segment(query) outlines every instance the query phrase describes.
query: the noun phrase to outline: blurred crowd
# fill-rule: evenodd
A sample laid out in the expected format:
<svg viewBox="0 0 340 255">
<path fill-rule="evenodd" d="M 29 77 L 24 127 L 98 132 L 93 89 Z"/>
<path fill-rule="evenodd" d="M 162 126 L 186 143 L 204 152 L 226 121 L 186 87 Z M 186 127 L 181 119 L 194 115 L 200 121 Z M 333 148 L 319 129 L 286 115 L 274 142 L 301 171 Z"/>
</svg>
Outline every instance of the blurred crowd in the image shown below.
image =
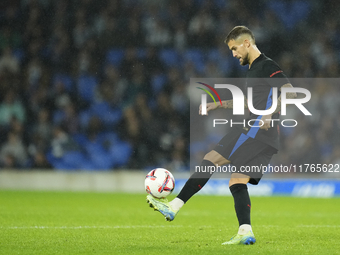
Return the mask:
<svg viewBox="0 0 340 255">
<path fill-rule="evenodd" d="M 29 0 L 1 0 L 0 8 L 0 163 L 3 168 L 21 168 L 106 170 L 120 168 L 142 169 L 160 166 L 177 171 L 189 170 L 189 108 L 188 85 L 191 77 L 244 77 L 246 71 L 233 58 L 223 39 L 235 25 L 246 25 L 254 32 L 259 49 L 279 63 L 288 77 L 339 77 L 340 45 L 340 2 L 327 0 L 323 1 L 287 0 L 213 0 L 209 1 L 199 0 Z M 336 117 L 340 107 L 340 89 L 332 87 L 313 86 L 312 94 L 317 93 L 319 97 L 315 105 L 316 117 L 311 119 L 301 117 L 301 123 L 295 132 L 282 132 L 282 150 L 276 162 L 284 163 L 297 162 L 303 163 L 310 159 L 318 162 L 340 162 L 340 148 L 338 139 L 339 121 Z"/>
</svg>

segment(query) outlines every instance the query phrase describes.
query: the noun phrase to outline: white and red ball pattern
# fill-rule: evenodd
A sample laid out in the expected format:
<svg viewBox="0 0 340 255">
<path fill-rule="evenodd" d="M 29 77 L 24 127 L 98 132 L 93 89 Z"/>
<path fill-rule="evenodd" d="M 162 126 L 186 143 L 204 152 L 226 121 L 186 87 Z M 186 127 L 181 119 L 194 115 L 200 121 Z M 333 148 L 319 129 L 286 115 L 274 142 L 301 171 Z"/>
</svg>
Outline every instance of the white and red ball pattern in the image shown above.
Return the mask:
<svg viewBox="0 0 340 255">
<path fill-rule="evenodd" d="M 175 186 L 175 181 L 173 176 L 170 171 L 167 170 L 163 168 L 157 168 L 152 170 L 146 175 L 145 182 L 145 186 L 146 192 L 156 198 L 164 198 L 171 194 Z"/>
</svg>

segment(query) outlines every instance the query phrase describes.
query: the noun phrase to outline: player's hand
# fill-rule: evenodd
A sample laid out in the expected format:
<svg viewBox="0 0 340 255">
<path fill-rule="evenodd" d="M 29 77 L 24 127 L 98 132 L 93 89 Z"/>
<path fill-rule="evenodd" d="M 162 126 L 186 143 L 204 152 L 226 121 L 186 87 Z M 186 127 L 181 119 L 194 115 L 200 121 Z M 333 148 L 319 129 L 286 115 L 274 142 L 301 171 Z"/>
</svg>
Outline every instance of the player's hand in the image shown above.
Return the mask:
<svg viewBox="0 0 340 255">
<path fill-rule="evenodd" d="M 260 119 L 263 121 L 263 125 L 259 128 L 261 129 L 265 129 L 263 130 L 269 131 L 267 130 L 271 127 L 271 123 L 272 115 L 265 115 Z"/>
<path fill-rule="evenodd" d="M 214 110 L 219 107 L 219 105 L 214 103 L 207 103 L 206 106 L 206 111 L 208 116 L 208 112 L 212 110 Z M 202 115 L 202 103 L 199 108 L 199 115 Z"/>
</svg>

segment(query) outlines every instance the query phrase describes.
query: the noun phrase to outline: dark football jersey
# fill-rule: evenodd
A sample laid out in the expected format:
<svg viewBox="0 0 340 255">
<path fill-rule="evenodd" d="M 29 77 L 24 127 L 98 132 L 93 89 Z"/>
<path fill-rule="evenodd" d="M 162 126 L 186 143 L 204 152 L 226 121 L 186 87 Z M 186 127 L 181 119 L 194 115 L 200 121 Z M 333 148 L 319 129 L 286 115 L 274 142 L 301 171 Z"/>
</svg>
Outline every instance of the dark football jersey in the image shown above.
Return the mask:
<svg viewBox="0 0 340 255">
<path fill-rule="evenodd" d="M 277 88 L 277 97 L 280 97 L 280 87 L 285 84 L 290 83 L 286 76 L 276 62 L 262 54 L 254 60 L 250 68 L 247 72 L 246 88 L 252 87 L 253 93 L 253 105 L 256 110 L 265 110 L 271 108 L 273 101 L 273 88 Z M 252 121 L 251 124 L 253 127 L 249 126 L 246 134 L 251 137 L 271 146 L 279 150 L 278 121 L 273 121 L 273 126 L 266 131 L 259 128 L 259 122 Z M 250 112 L 250 115 L 247 121 L 256 119 L 258 120 L 263 117 Z M 277 113 L 272 115 L 272 119 L 279 119 L 279 114 Z"/>
</svg>

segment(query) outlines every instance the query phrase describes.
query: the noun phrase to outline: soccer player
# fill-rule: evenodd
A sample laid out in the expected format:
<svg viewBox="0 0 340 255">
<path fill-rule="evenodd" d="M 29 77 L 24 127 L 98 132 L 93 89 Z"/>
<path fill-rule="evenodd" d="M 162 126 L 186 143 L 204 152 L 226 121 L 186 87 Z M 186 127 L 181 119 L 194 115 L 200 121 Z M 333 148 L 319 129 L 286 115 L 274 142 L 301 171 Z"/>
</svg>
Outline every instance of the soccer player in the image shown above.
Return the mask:
<svg viewBox="0 0 340 255">
<path fill-rule="evenodd" d="M 258 123 L 251 126 L 234 129 L 222 138 L 215 148 L 206 154 L 201 164 L 201 169 L 229 164 L 233 164 L 239 170 L 230 176 L 229 187 L 234 200 L 236 215 L 239 222 L 239 232 L 228 241 L 223 243 L 223 245 L 235 244 L 254 244 L 256 240 L 252 230 L 250 216 L 251 208 L 251 204 L 247 188 L 247 183 L 257 185 L 262 177 L 262 171 L 254 173 L 242 173 L 239 169 L 243 166 L 267 166 L 273 155 L 277 153 L 279 146 L 277 123 L 271 119 L 278 119 L 281 106 L 281 97 L 280 92 L 282 87 L 292 87 L 284 73 L 275 62 L 260 52 L 255 43 L 255 39 L 253 33 L 246 26 L 236 26 L 230 32 L 224 41 L 232 52 L 233 56 L 238 59 L 241 65 L 250 65 L 247 74 L 247 87 L 252 87 L 253 91 L 253 105 L 256 110 L 268 110 L 272 105 L 272 94 L 273 88 L 278 88 L 278 102 L 277 107 L 273 114 L 264 116 L 260 116 L 250 113 L 249 120 L 257 119 Z M 150 195 L 147 196 L 147 202 L 156 210 L 163 214 L 168 221 L 172 221 L 183 205 L 196 193 L 204 186 L 211 176 L 210 171 L 205 172 L 196 172 L 189 178 L 176 198 L 170 202 L 165 199 L 156 199 Z M 211 103 L 206 103 L 206 111 L 208 112 L 217 108 L 233 109 L 233 100 L 222 101 L 223 105 Z M 285 97 L 290 98 L 296 97 L 296 93 L 287 93 Z M 202 115 L 202 104 L 198 112 Z M 248 107 L 246 99 L 244 107 Z"/>
</svg>

